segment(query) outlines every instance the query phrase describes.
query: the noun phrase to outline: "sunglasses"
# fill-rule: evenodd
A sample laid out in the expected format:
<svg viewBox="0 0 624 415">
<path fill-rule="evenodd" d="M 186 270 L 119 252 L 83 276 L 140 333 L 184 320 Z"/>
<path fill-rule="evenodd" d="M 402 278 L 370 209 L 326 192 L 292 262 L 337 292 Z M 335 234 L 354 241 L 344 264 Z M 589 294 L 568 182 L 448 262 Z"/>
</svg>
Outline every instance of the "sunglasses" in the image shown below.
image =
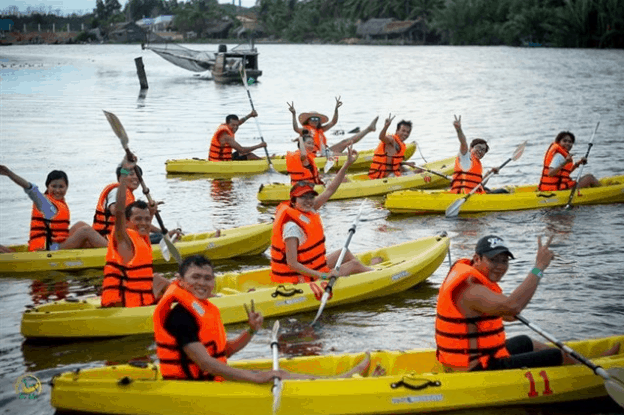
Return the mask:
<svg viewBox="0 0 624 415">
<path fill-rule="evenodd" d="M 320 117 L 310 117 L 309 120 L 314 122 L 315 121 L 320 121 Z"/>
</svg>

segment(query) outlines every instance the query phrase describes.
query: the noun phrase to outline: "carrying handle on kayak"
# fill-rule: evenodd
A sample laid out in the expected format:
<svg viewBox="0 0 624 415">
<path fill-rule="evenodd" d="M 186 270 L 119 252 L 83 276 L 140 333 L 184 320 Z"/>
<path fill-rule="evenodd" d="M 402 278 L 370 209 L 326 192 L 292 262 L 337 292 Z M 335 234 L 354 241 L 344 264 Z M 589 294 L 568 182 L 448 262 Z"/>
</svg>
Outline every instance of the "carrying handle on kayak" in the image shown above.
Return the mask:
<svg viewBox="0 0 624 415">
<path fill-rule="evenodd" d="M 410 390 L 422 390 L 428 387 L 437 387 L 441 386 L 441 382 L 436 380 L 437 381 L 433 381 L 426 379 L 415 379 L 407 377 L 403 377 L 400 381 L 390 384 L 391 389 L 396 389 L 400 387 L 404 387 Z M 415 381 L 419 381 L 421 383 L 417 385 L 411 384 Z"/>
<path fill-rule="evenodd" d="M 303 290 L 301 289 L 291 288 L 293 289 L 288 289 L 283 285 L 279 285 L 276 289 L 271 295 L 274 298 L 278 297 L 276 296 L 290 297 L 294 296 L 296 294 L 303 294 Z M 279 290 L 281 289 L 282 291 Z"/>
</svg>

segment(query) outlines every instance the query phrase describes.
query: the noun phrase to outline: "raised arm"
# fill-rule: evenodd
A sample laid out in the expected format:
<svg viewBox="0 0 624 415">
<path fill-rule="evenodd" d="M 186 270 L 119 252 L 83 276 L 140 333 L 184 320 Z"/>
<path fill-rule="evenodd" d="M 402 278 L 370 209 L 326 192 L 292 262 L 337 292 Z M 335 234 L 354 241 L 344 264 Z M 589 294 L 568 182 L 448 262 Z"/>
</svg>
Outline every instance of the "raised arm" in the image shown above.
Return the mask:
<svg viewBox="0 0 624 415">
<path fill-rule="evenodd" d="M 16 174 L 7 167 L 4 165 L 0 165 L 0 175 L 2 175 L 6 176 L 19 186 L 26 190 L 30 188 L 30 183 L 20 176 Z"/>
<path fill-rule="evenodd" d="M 322 193 L 315 198 L 314 205 L 315 210 L 317 210 L 335 193 L 339 186 L 343 181 L 347 171 L 350 165 L 357 159 L 358 155 L 357 151 L 353 149 L 352 144 L 348 148 L 348 155 L 347 159 L 345 163 L 338 172 L 331 182 Z"/>
<path fill-rule="evenodd" d="M 462 130 L 461 125 L 461 116 L 460 114 L 459 118 L 455 115 L 454 114 L 455 119 L 453 123 L 454 126 L 456 130 L 458 138 L 460 142 L 460 152 L 463 156 L 464 155 L 468 152 L 468 146 L 466 138 Z"/>
<path fill-rule="evenodd" d="M 43 213 L 44 217 L 47 219 L 51 219 L 57 212 L 56 208 L 38 189 L 35 185 L 33 185 L 20 176 L 11 171 L 9 168 L 4 165 L 0 165 L 0 174 L 8 177 L 19 186 L 23 188 L 25 192 L 33 202 L 38 210 Z"/>
<path fill-rule="evenodd" d="M 337 124 L 338 120 L 338 108 L 343 105 L 342 104 L 340 97 L 340 96 L 336 98 L 336 104 L 333 116 L 331 121 L 322 127 L 323 132 L 328 130 Z"/>
<path fill-rule="evenodd" d="M 379 135 L 379 139 L 387 145 L 392 145 L 394 146 L 396 144 L 394 140 L 391 136 L 388 135 L 387 131 L 393 120 L 396 116 L 391 116 L 393 115 L 389 114 L 388 118 L 385 120 L 384 125 Z"/>
<path fill-rule="evenodd" d="M 258 115 L 256 111 L 254 110 L 252 110 L 249 114 L 239 119 L 239 126 L 243 124 L 249 119 L 253 117 L 257 117 Z"/>
<path fill-rule="evenodd" d="M 296 116 L 296 111 L 294 107 L 294 100 L 291 104 L 287 102 L 288 108 L 292 115 L 293 129 L 293 130 L 299 134 L 301 134 L 303 129 L 302 127 L 299 127 Z"/>
<path fill-rule="evenodd" d="M 116 205 L 114 232 L 114 236 L 117 246 L 117 250 L 125 263 L 129 262 L 134 255 L 134 248 L 126 228 L 126 218 L 125 214 L 126 202 L 126 191 L 128 186 L 127 182 L 130 180 L 128 176 L 132 170 L 134 170 L 136 164 L 134 161 L 130 162 L 124 157 L 122 164 L 122 168 L 120 172 L 119 186 L 117 190 L 115 205 Z"/>
</svg>

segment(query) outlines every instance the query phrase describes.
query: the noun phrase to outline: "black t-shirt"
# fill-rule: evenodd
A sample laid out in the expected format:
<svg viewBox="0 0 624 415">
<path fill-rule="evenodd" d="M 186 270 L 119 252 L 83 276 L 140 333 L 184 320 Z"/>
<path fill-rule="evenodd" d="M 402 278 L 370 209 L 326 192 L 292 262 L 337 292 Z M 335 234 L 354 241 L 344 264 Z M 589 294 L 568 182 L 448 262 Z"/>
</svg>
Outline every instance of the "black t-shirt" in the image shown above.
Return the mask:
<svg viewBox="0 0 624 415">
<path fill-rule="evenodd" d="M 177 344 L 182 348 L 188 344 L 195 342 L 199 342 L 199 326 L 194 316 L 185 308 L 181 304 L 177 304 L 170 312 L 165 321 L 164 327 L 176 340 Z"/>
</svg>

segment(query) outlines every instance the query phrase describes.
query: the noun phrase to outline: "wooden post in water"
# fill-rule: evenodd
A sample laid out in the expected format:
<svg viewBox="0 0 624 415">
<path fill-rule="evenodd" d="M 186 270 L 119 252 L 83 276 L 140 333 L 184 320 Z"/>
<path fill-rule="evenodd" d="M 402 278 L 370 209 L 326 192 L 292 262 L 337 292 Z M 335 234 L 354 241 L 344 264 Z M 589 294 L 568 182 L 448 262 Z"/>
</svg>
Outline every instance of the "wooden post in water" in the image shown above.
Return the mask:
<svg viewBox="0 0 624 415">
<path fill-rule="evenodd" d="M 148 89 L 148 84 L 144 67 L 142 60 L 142 57 L 137 57 L 139 58 L 135 58 L 135 64 L 137 69 L 137 73 L 139 78 L 141 89 Z"/>
</svg>

